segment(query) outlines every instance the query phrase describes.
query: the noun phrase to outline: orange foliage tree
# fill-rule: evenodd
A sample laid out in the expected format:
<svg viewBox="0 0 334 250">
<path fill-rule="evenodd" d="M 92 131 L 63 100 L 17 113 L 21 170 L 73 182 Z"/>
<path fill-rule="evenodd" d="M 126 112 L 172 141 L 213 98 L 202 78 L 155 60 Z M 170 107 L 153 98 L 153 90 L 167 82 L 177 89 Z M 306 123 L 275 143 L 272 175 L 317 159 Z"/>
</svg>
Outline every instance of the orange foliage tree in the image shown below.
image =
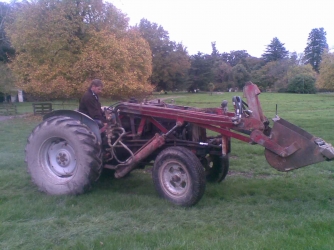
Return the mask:
<svg viewBox="0 0 334 250">
<path fill-rule="evenodd" d="M 86 88 L 89 83 L 84 83 L 96 78 L 103 79 L 104 85 L 104 92 L 107 95 L 117 99 L 134 96 L 141 97 L 152 92 L 153 88 L 146 80 L 150 77 L 152 71 L 150 51 L 147 43 L 140 35 L 133 31 L 130 31 L 120 37 L 106 31 L 92 32 L 93 35 L 87 44 L 80 55 L 80 59 L 75 63 L 71 74 L 77 82 L 83 83 L 80 87 L 81 92 Z"/>
<path fill-rule="evenodd" d="M 321 89 L 334 91 L 334 55 L 333 51 L 332 53 L 327 50 L 325 50 L 322 56 L 322 60 L 320 66 L 320 73 L 317 80 L 317 87 Z"/>
<path fill-rule="evenodd" d="M 88 86 L 87 82 L 95 78 L 100 78 L 105 84 L 104 94 L 109 97 L 122 98 L 133 96 L 143 96 L 152 91 L 153 87 L 147 82 L 151 74 L 152 62 L 149 45 L 137 34 L 133 31 L 128 29 L 128 21 L 126 16 L 109 3 L 104 3 L 100 0 L 74 0 L 39 0 L 17 4 L 7 25 L 7 33 L 17 53 L 10 65 L 18 80 L 18 87 L 36 96 L 47 98 L 66 98 L 79 97 Z"/>
</svg>

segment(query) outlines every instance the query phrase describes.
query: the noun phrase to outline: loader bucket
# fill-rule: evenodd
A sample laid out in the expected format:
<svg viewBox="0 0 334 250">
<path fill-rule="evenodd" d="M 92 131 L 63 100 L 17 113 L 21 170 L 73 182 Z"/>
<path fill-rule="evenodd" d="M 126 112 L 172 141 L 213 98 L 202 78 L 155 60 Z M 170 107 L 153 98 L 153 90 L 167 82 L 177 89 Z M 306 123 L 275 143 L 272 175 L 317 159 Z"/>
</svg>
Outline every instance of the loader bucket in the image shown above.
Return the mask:
<svg viewBox="0 0 334 250">
<path fill-rule="evenodd" d="M 327 160 L 328 161 L 334 159 L 334 149 L 331 144 L 327 143 L 321 139 L 314 136 L 299 127 L 296 126 L 281 118 L 276 118 L 271 132 L 270 139 L 279 145 L 287 151 L 293 147 L 293 152 L 284 157 L 281 156 L 266 148 L 265 151 L 265 157 L 270 165 L 280 171 L 288 171 Z"/>
</svg>

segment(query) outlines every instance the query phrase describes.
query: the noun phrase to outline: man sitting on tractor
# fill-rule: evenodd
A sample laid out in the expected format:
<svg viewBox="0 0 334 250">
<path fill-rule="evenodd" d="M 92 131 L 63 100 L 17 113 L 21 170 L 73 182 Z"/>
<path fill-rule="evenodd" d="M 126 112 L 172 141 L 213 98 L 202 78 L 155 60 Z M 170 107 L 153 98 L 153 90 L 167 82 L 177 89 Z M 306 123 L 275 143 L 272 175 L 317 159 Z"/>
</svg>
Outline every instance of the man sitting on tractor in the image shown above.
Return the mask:
<svg viewBox="0 0 334 250">
<path fill-rule="evenodd" d="M 98 96 L 102 91 L 103 85 L 102 81 L 98 79 L 94 79 L 91 83 L 89 88 L 87 90 L 83 96 L 80 101 L 79 107 L 79 111 L 89 116 L 93 119 L 95 120 L 99 127 L 101 132 L 103 132 L 105 126 L 106 128 L 107 122 L 103 112 L 101 108 L 101 104 L 99 100 L 99 96 Z"/>
</svg>

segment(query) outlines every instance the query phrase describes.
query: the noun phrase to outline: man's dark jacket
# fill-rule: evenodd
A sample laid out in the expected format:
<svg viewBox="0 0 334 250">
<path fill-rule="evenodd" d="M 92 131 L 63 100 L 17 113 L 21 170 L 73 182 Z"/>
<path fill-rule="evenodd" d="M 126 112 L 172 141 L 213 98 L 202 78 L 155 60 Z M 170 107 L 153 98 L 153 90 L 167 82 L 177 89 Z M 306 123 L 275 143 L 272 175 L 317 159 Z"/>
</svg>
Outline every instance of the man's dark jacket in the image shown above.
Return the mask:
<svg viewBox="0 0 334 250">
<path fill-rule="evenodd" d="M 92 119 L 101 121 L 102 123 L 106 123 L 106 120 L 101 109 L 101 104 L 97 95 L 93 93 L 94 92 L 90 89 L 88 89 L 80 100 L 79 111 L 91 117 Z"/>
</svg>

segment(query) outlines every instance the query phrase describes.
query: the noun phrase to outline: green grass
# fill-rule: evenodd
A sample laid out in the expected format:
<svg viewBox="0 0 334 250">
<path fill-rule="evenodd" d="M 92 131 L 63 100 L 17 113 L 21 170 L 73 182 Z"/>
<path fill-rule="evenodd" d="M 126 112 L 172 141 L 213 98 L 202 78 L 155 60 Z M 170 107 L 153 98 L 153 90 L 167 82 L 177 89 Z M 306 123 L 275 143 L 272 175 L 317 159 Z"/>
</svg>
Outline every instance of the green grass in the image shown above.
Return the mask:
<svg viewBox="0 0 334 250">
<path fill-rule="evenodd" d="M 271 249 L 334 249 L 334 162 L 324 162 L 287 173 L 278 172 L 266 163 L 262 147 L 233 140 L 231 157 L 230 172 L 225 181 L 219 184 L 208 183 L 204 196 L 196 206 L 189 208 L 177 207 L 158 197 L 154 189 L 149 168 L 134 171 L 130 176 L 124 179 L 115 179 L 108 173 L 104 173 L 90 192 L 79 196 L 50 196 L 39 192 L 31 182 L 24 163 L 24 150 L 26 139 L 33 128 L 42 120 L 39 116 L 22 117 L 0 122 L 0 249 Z M 313 95 L 276 94 L 262 93 L 260 99 L 265 113 L 269 119 L 275 115 L 275 107 L 278 103 L 278 114 L 283 118 L 330 142 L 334 142 L 333 124 L 334 104 L 334 96 L 321 94 Z M 174 98 L 175 104 L 218 107 L 223 99 L 229 100 L 229 109 L 232 110 L 231 97 L 243 93 L 224 93 L 223 95 L 193 94 L 182 93 L 180 98 L 175 98 L 176 93 L 160 96 Z M 32 104 L 20 104 L 23 114 Z"/>
</svg>

